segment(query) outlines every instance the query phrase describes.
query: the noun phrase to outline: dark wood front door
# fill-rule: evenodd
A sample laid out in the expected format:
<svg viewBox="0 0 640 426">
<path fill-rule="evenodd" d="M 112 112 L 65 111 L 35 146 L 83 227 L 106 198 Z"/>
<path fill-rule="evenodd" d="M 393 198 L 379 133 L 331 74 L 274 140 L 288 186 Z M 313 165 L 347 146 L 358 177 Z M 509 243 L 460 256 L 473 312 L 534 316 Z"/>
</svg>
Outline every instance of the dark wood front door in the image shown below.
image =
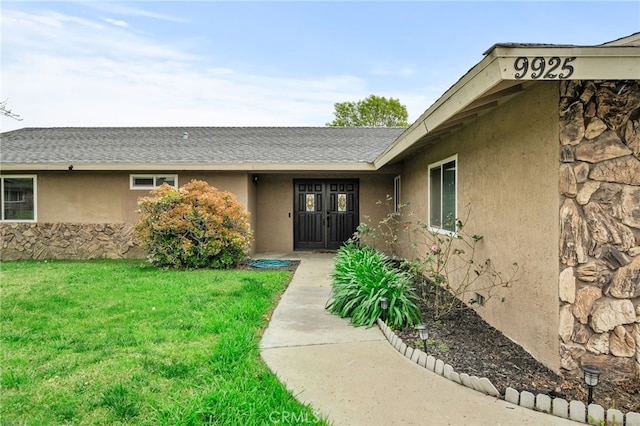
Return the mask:
<svg viewBox="0 0 640 426">
<path fill-rule="evenodd" d="M 294 209 L 295 213 L 294 224 L 294 248 L 299 249 L 337 249 L 355 232 L 359 223 L 358 180 L 296 180 L 294 184 Z"/>
</svg>

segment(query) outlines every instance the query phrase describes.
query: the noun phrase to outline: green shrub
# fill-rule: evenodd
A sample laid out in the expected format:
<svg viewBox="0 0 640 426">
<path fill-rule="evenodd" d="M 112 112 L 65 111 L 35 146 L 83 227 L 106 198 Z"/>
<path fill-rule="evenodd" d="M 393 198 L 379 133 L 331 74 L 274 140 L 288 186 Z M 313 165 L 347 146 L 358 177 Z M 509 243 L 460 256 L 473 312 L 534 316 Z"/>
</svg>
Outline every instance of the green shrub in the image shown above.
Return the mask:
<svg viewBox="0 0 640 426">
<path fill-rule="evenodd" d="M 399 328 L 405 325 L 411 326 L 417 324 L 421 317 L 419 309 L 414 302 L 415 298 L 412 288 L 410 275 L 394 267 L 387 256 L 367 246 L 362 246 L 352 243 L 348 243 L 340 248 L 336 254 L 335 269 L 332 274 L 332 284 L 333 290 L 332 299 L 328 302 L 327 307 L 331 312 L 344 318 L 349 316 L 354 325 L 372 326 L 383 313 L 379 303 L 380 298 L 386 297 L 390 300 L 386 320 L 392 327 Z"/>
<path fill-rule="evenodd" d="M 194 180 L 177 189 L 165 184 L 153 191 L 149 197 L 140 198 L 138 202 L 140 217 L 136 227 L 138 237 L 152 264 L 158 266 L 180 268 L 206 268 L 223 269 L 235 267 L 247 254 L 251 238 L 251 233 L 248 221 L 248 214 L 231 193 L 219 190 L 203 181 Z"/>
</svg>

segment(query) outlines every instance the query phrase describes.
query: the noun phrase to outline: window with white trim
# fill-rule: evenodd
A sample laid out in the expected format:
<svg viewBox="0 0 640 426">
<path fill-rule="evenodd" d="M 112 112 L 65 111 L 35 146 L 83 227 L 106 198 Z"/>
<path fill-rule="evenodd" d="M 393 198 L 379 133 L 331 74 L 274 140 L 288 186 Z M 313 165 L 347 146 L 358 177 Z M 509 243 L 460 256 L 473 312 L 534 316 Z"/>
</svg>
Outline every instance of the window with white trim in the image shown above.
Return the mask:
<svg viewBox="0 0 640 426">
<path fill-rule="evenodd" d="M 36 221 L 36 175 L 20 175 L 10 176 L 0 176 L 0 184 L 2 196 L 1 201 L 1 220 L 15 222 L 32 222 Z"/>
<path fill-rule="evenodd" d="M 400 207 L 401 203 L 401 176 L 399 176 L 401 175 L 395 176 L 394 181 L 394 213 L 399 214 L 401 209 Z"/>
<path fill-rule="evenodd" d="M 164 183 L 176 188 L 178 187 L 178 179 L 177 175 L 130 175 L 130 189 L 135 190 L 147 190 L 154 189 L 160 186 Z"/>
<path fill-rule="evenodd" d="M 429 182 L 429 227 L 434 231 L 456 232 L 457 208 L 457 155 L 436 163 L 429 165 L 429 172 L 428 176 Z"/>
</svg>

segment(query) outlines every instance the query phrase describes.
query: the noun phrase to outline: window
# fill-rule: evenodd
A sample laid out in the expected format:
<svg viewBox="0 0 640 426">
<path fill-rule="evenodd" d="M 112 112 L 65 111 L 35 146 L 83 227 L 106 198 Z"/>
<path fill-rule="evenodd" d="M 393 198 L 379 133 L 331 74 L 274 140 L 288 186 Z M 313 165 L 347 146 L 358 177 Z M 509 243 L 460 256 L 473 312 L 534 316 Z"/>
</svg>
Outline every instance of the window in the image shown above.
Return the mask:
<svg viewBox="0 0 640 426">
<path fill-rule="evenodd" d="M 398 214 L 400 213 L 401 197 L 401 179 L 400 175 L 399 175 L 394 178 L 394 213 Z"/>
<path fill-rule="evenodd" d="M 0 183 L 2 195 L 1 204 L 1 221 L 36 221 L 36 176 L 1 176 Z"/>
<path fill-rule="evenodd" d="M 455 156 L 429 166 L 429 225 L 431 229 L 455 232 L 456 228 L 457 210 L 457 156 Z"/>
<path fill-rule="evenodd" d="M 143 190 L 154 189 L 160 186 L 164 183 L 177 188 L 177 175 L 130 175 L 130 190 L 138 189 Z"/>
</svg>

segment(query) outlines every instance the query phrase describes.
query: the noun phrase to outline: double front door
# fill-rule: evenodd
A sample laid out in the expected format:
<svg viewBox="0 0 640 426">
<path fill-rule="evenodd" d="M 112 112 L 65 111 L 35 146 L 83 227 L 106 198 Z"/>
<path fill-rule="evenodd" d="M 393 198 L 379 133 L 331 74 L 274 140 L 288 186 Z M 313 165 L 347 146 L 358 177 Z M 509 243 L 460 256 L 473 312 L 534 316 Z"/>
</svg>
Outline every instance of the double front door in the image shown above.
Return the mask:
<svg viewBox="0 0 640 426">
<path fill-rule="evenodd" d="M 294 222 L 294 248 L 299 249 L 337 249 L 354 234 L 359 223 L 358 190 L 358 181 L 349 179 L 341 180 L 294 180 L 294 209 L 295 213 Z"/>
</svg>

